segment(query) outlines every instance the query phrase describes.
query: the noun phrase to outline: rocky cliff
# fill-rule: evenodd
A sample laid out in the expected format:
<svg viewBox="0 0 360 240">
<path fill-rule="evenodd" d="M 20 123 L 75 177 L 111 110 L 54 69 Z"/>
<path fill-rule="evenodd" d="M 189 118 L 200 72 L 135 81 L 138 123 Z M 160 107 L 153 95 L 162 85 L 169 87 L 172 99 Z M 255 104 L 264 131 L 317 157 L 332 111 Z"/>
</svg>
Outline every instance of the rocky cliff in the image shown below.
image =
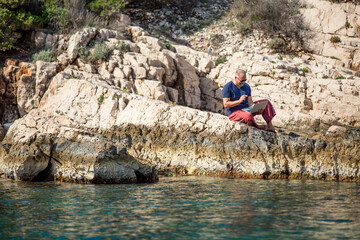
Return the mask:
<svg viewBox="0 0 360 240">
<path fill-rule="evenodd" d="M 173 42 L 165 41 L 149 35 L 143 28 L 129 25 L 130 20 L 123 15 L 119 19 L 122 31 L 103 29 L 85 28 L 69 36 L 55 35 L 38 32 L 33 35 L 36 41 L 57 50 L 57 62 L 48 63 L 39 61 L 35 63 L 7 61 L 0 84 L 2 97 L 2 122 L 7 133 L 0 146 L 0 168 L 9 177 L 24 180 L 58 179 L 67 181 L 116 183 L 125 182 L 151 182 L 157 179 L 156 171 L 195 174 L 211 174 L 248 177 L 314 178 L 318 179 L 359 180 L 360 135 L 359 131 L 360 81 L 357 72 L 305 54 L 296 58 L 269 52 L 257 53 L 257 48 L 245 47 L 232 54 L 227 62 L 216 66 L 212 55 Z M 221 90 L 225 83 L 231 80 L 237 67 L 247 71 L 254 99 L 267 98 L 272 102 L 277 112 L 274 122 L 275 126 L 282 129 L 282 133 L 276 134 L 252 128 L 240 123 L 230 122 L 224 114 L 221 97 Z M 310 138 L 284 132 L 297 131 Z M 105 54 L 98 58 L 100 48 Z"/>
<path fill-rule="evenodd" d="M 353 70 L 360 71 L 360 52 L 359 48 L 360 44 L 360 5 L 352 3 L 351 1 L 342 1 L 342 3 L 333 3 L 330 1 L 304 0 L 305 7 L 301 9 L 301 12 L 308 30 L 303 34 L 308 36 L 304 40 L 307 49 L 320 56 L 331 57 L 338 61 L 334 61 L 335 64 L 342 65 Z"/>
</svg>

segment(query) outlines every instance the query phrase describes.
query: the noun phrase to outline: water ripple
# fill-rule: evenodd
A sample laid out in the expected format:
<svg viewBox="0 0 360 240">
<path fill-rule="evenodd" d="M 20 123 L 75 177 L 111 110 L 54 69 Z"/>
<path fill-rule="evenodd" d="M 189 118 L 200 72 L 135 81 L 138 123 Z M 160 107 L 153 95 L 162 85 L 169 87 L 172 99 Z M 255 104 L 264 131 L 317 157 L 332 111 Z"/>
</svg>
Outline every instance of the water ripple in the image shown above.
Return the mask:
<svg viewBox="0 0 360 240">
<path fill-rule="evenodd" d="M 339 238 L 352 239 L 360 235 L 359 219 L 360 215 L 360 188 L 358 184 L 315 181 L 275 180 L 268 181 L 260 180 L 229 179 L 202 177 L 177 177 L 173 178 L 162 178 L 159 183 L 153 184 L 121 185 L 88 185 L 53 183 L 28 183 L 0 181 L 0 239 L 132 239 L 136 238 L 173 239 L 291 239 L 335 239 Z"/>
</svg>

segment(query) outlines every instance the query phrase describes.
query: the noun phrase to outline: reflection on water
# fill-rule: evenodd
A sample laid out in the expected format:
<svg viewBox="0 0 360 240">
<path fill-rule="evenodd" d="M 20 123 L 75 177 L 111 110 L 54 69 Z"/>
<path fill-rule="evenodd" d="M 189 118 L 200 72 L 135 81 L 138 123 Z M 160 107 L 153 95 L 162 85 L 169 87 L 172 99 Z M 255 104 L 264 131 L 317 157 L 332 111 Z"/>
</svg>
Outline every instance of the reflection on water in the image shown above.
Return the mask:
<svg viewBox="0 0 360 240">
<path fill-rule="evenodd" d="M 265 238 L 325 239 L 348 238 L 357 238 L 360 234 L 360 184 L 315 181 L 226 179 L 203 177 L 177 177 L 175 178 L 163 178 L 155 184 L 119 185 L 87 185 L 56 183 L 16 183 L 8 181 L 0 181 L 0 238 L 31 239 L 47 238 L 68 239 L 82 238 L 87 239 L 132 238 L 192 239 Z"/>
</svg>

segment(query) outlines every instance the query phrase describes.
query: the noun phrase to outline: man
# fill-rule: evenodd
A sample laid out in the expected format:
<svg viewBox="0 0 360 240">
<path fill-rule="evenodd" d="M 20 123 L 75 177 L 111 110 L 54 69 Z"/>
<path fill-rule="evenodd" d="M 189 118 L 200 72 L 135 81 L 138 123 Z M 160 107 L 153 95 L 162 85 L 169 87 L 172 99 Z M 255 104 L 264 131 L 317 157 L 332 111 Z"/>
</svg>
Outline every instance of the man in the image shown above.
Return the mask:
<svg viewBox="0 0 360 240">
<path fill-rule="evenodd" d="M 227 107 L 227 115 L 231 121 L 237 121 L 245 123 L 248 125 L 258 127 L 256 128 L 272 131 L 277 133 L 271 121 L 276 114 L 271 102 L 265 99 L 253 102 L 251 95 L 251 90 L 250 86 L 246 82 L 246 73 L 244 70 L 238 69 L 233 80 L 227 83 L 224 87 L 222 92 L 223 96 L 223 104 L 226 109 Z M 262 109 L 255 113 L 251 113 L 243 110 L 242 109 L 252 106 L 257 103 L 261 102 L 264 101 L 268 101 L 265 109 Z M 254 116 L 259 114 L 263 114 L 262 115 L 267 124 L 266 126 L 259 126 L 255 121 Z"/>
</svg>

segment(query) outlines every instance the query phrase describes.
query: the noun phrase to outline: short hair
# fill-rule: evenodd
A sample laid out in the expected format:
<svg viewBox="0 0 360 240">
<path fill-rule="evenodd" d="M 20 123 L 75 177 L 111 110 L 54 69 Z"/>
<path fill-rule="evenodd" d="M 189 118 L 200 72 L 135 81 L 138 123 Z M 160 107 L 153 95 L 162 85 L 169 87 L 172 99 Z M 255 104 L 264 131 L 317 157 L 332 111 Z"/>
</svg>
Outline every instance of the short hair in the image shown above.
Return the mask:
<svg viewBox="0 0 360 240">
<path fill-rule="evenodd" d="M 246 71 L 242 70 L 243 69 L 238 69 L 237 71 L 236 69 L 235 76 L 238 78 L 240 78 L 240 76 L 246 76 Z"/>
</svg>

